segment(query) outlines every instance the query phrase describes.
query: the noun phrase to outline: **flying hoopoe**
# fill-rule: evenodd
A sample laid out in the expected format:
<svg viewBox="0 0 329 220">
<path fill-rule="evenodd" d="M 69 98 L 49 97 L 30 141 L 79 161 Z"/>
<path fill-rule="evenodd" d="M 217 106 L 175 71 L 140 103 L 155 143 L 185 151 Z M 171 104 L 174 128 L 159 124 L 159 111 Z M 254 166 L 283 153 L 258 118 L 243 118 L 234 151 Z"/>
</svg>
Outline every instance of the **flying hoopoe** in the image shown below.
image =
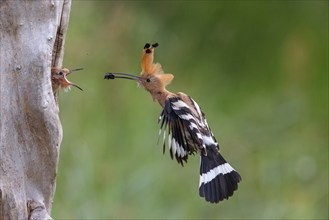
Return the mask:
<svg viewBox="0 0 329 220">
<path fill-rule="evenodd" d="M 199 153 L 201 158 L 200 167 L 199 195 L 209 202 L 213 203 L 217 203 L 232 196 L 234 191 L 238 189 L 238 184 L 241 180 L 240 176 L 222 156 L 219 149 L 219 145 L 208 125 L 204 114 L 197 103 L 189 96 L 180 92 L 176 94 L 168 91 L 165 87 L 173 81 L 174 75 L 165 73 L 159 63 L 153 63 L 154 55 L 154 50 L 159 44 L 151 44 L 147 43 L 144 47 L 142 55 L 142 61 L 141 65 L 142 69 L 140 76 L 123 73 L 107 73 L 104 78 L 109 79 L 121 78 L 135 80 L 149 92 L 155 101 L 156 99 L 163 108 L 159 119 L 160 127 L 159 138 L 163 132 L 163 153 L 165 150 L 167 141 L 171 158 L 175 157 L 178 163 L 182 164 L 187 163 L 188 156 L 195 153 Z"/>
</svg>

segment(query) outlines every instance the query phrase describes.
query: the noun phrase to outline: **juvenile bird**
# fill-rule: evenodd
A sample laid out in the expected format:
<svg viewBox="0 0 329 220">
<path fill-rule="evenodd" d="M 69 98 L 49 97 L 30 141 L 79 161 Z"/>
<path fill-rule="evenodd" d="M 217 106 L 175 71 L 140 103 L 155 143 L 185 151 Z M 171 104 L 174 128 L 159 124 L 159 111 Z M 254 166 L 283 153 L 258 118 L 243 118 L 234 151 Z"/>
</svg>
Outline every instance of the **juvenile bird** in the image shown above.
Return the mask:
<svg viewBox="0 0 329 220">
<path fill-rule="evenodd" d="M 166 143 L 168 144 L 170 155 L 173 160 L 174 156 L 179 164 L 187 163 L 188 156 L 195 153 L 199 153 L 201 158 L 200 167 L 199 195 L 209 202 L 216 203 L 229 198 L 238 187 L 238 183 L 241 181 L 241 177 L 223 157 L 220 153 L 219 145 L 208 125 L 204 114 L 197 103 L 189 96 L 183 93 L 173 93 L 168 91 L 166 87 L 175 77 L 171 74 L 165 73 L 159 63 L 153 63 L 154 55 L 154 49 L 159 45 L 146 43 L 143 49 L 141 66 L 142 70 L 140 76 L 123 73 L 107 73 L 104 78 L 109 79 L 121 78 L 135 80 L 149 92 L 154 100 L 158 101 L 162 108 L 159 120 L 160 126 L 159 138 L 163 132 L 163 153 L 165 153 Z"/>
<path fill-rule="evenodd" d="M 66 91 L 72 86 L 76 87 L 82 91 L 84 91 L 79 86 L 69 81 L 68 82 L 67 76 L 73 72 L 75 71 L 84 70 L 81 68 L 70 70 L 66 68 L 60 68 L 52 67 L 51 70 L 51 76 L 53 91 L 59 90 L 58 89 L 59 87 L 63 88 Z"/>
<path fill-rule="evenodd" d="M 83 91 L 79 86 L 69 81 L 68 82 L 67 76 L 73 72 L 76 71 L 82 70 L 82 68 L 74 69 L 75 70 L 70 70 L 66 68 L 60 68 L 52 67 L 51 70 L 51 74 L 52 88 L 53 92 L 56 102 L 58 101 L 58 97 L 59 89 L 60 87 L 64 89 L 64 91 L 68 91 L 70 88 L 70 86 L 73 86 Z"/>
</svg>

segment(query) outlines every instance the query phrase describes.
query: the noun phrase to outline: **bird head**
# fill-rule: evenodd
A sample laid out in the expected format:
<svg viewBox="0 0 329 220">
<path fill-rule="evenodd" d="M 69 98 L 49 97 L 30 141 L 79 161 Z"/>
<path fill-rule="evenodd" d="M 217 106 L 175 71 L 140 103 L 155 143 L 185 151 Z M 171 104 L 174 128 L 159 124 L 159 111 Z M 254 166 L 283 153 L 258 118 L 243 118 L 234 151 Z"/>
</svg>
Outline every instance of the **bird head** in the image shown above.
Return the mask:
<svg viewBox="0 0 329 220">
<path fill-rule="evenodd" d="M 67 78 L 68 75 L 75 71 L 82 70 L 82 68 L 74 69 L 75 70 L 70 70 L 66 68 L 60 68 L 52 67 L 51 70 L 51 77 L 53 85 L 54 86 L 63 88 L 66 92 L 69 88 L 70 90 L 70 86 L 73 86 L 83 91 L 79 86 L 69 81 Z"/>
<path fill-rule="evenodd" d="M 165 87 L 170 84 L 174 76 L 171 74 L 164 73 L 163 69 L 159 63 L 153 63 L 154 57 L 154 51 L 157 46 L 158 48 L 158 43 L 152 44 L 146 43 L 143 49 L 141 66 L 142 70 L 140 75 L 138 76 L 132 74 L 122 73 L 107 73 L 104 78 L 107 79 L 123 78 L 126 79 L 136 80 L 138 83 L 140 85 L 150 92 L 153 98 L 157 99 L 157 95 L 161 94 L 162 92 L 166 91 Z"/>
</svg>

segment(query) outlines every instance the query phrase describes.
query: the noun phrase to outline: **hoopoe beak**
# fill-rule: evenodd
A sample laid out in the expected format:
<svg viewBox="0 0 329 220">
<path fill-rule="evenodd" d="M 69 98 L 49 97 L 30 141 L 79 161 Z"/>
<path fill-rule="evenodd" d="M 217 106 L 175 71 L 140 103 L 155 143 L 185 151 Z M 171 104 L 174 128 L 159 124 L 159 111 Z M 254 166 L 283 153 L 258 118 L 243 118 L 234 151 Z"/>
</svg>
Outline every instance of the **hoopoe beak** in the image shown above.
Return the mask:
<svg viewBox="0 0 329 220">
<path fill-rule="evenodd" d="M 104 77 L 104 79 L 111 79 L 120 78 L 133 80 L 138 81 L 140 80 L 140 77 L 132 74 L 120 73 L 106 73 Z"/>
<path fill-rule="evenodd" d="M 61 86 L 65 89 L 69 88 L 69 86 L 73 86 L 81 90 L 82 92 L 83 90 L 83 89 L 77 85 L 69 81 L 66 77 L 68 74 L 69 76 L 69 73 L 65 75 L 64 76 L 61 81 Z M 72 72 L 71 70 L 70 73 Z"/>
<path fill-rule="evenodd" d="M 73 72 L 81 70 L 83 70 L 83 68 L 79 68 L 71 70 L 70 70 L 69 74 L 68 72 L 66 76 L 72 73 Z"/>
</svg>

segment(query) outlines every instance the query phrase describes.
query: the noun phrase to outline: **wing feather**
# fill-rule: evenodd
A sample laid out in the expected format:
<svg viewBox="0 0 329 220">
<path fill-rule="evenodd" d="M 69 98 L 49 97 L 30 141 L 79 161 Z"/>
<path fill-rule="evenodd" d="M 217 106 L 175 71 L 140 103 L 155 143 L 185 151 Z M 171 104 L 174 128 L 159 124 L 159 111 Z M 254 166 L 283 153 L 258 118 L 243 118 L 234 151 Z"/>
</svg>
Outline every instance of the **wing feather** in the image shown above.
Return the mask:
<svg viewBox="0 0 329 220">
<path fill-rule="evenodd" d="M 165 147 L 166 143 L 165 138 L 167 138 L 167 142 L 171 158 L 175 158 L 177 162 L 183 164 L 184 160 L 187 163 L 188 155 L 193 154 L 196 152 L 204 151 L 205 146 L 203 144 L 203 135 L 201 131 L 203 124 L 200 125 L 200 116 L 194 112 L 199 113 L 200 109 L 193 110 L 193 106 L 189 103 L 184 102 L 181 98 L 177 96 L 178 97 L 172 97 L 166 100 L 164 108 L 161 113 L 159 119 L 160 128 L 159 137 L 163 132 L 165 136 L 163 136 L 163 152 L 165 152 Z"/>
</svg>

